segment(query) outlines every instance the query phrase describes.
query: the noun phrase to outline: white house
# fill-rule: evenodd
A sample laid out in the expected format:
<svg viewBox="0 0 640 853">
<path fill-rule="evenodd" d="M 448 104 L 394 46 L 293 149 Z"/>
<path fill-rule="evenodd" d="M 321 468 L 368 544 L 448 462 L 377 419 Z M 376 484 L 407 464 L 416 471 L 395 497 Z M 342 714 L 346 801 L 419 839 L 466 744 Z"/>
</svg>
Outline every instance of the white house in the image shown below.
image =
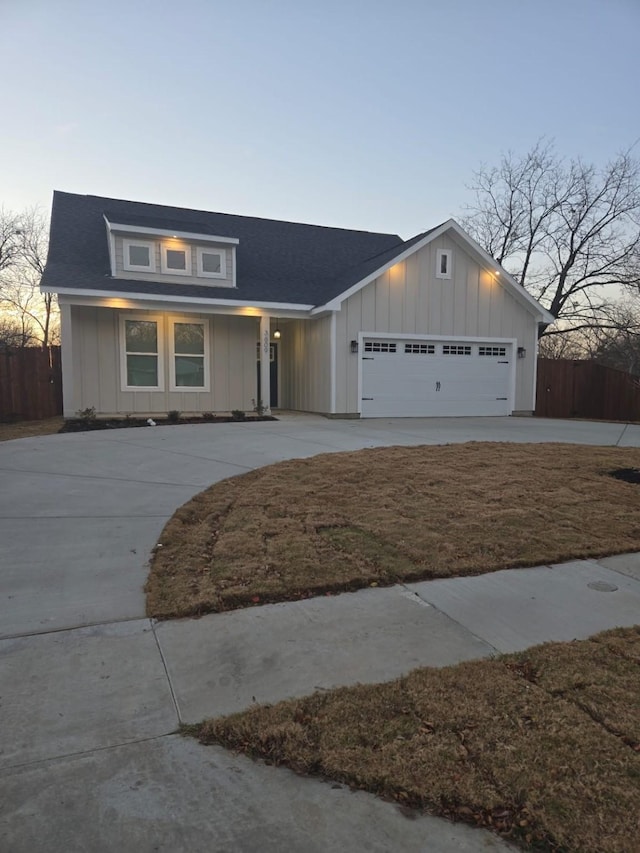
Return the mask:
<svg viewBox="0 0 640 853">
<path fill-rule="evenodd" d="M 504 415 L 531 413 L 534 409 L 538 327 L 555 319 L 451 219 L 406 241 L 395 235 L 317 226 L 58 192 L 54 193 L 49 254 L 41 290 L 58 294 L 60 304 L 65 417 L 92 406 L 99 415 L 222 412 L 251 410 L 259 399 L 269 406 L 341 417 Z"/>
</svg>

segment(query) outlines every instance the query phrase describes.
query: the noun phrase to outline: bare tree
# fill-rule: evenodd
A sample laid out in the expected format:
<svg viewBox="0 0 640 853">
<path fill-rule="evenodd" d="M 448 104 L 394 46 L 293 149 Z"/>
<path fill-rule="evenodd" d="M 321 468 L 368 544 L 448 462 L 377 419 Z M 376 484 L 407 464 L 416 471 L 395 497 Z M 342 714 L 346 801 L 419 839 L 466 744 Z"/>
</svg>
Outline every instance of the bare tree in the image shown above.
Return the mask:
<svg viewBox="0 0 640 853">
<path fill-rule="evenodd" d="M 468 207 L 463 222 L 470 234 L 557 318 L 565 322 L 546 330 L 546 334 L 565 334 L 570 330 L 586 329 L 607 321 L 607 312 L 620 286 L 640 289 L 640 165 L 627 150 L 600 170 L 578 158 L 566 161 L 558 157 L 550 143 L 539 142 L 521 158 L 510 153 L 503 156 L 498 167 L 481 167 L 471 188 L 475 194 L 475 203 Z"/>
<path fill-rule="evenodd" d="M 0 207 L 0 273 L 7 270 L 16 265 L 21 257 L 21 220 L 20 215 L 7 210 L 3 207 Z"/>
<path fill-rule="evenodd" d="M 16 215 L 8 215 L 5 220 L 11 223 L 14 230 L 10 243 L 11 251 L 11 260 L 4 269 L 0 268 L 0 311 L 9 324 L 14 323 L 30 330 L 29 341 L 46 347 L 56 339 L 58 326 L 57 302 L 54 295 L 40 293 L 39 286 L 46 262 L 48 235 L 48 222 L 41 210 L 35 207 Z"/>
</svg>

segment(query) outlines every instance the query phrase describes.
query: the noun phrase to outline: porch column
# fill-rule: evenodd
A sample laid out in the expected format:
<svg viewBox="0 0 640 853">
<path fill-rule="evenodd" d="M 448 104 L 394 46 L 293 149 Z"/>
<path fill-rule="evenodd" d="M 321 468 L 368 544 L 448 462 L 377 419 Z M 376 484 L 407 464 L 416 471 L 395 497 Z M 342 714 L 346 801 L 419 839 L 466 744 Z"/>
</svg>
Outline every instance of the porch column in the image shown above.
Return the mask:
<svg viewBox="0 0 640 853">
<path fill-rule="evenodd" d="M 260 375 L 261 379 L 260 384 L 260 395 L 265 414 L 271 415 L 270 402 L 271 395 L 270 392 L 270 315 L 261 315 L 260 320 Z M 260 401 L 256 399 L 256 402 L 259 406 Z"/>
<path fill-rule="evenodd" d="M 74 401 L 73 350 L 71 315 L 71 305 L 65 302 L 60 301 L 60 320 L 61 354 L 62 383 L 63 399 L 63 415 L 67 418 L 73 417 L 78 407 Z"/>
</svg>

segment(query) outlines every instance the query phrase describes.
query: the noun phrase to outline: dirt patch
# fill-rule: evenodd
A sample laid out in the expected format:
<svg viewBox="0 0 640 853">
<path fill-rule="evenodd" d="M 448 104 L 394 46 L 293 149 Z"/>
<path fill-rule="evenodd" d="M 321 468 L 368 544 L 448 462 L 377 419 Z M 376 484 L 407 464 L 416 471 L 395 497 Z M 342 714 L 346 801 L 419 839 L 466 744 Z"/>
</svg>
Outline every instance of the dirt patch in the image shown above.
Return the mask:
<svg viewBox="0 0 640 853">
<path fill-rule="evenodd" d="M 588 853 L 620 853 L 634 849 L 640 828 L 637 803 L 640 796 L 640 628 L 614 630 L 582 642 L 547 644 L 522 653 L 440 669 L 421 669 L 390 683 L 339 689 L 251 710 L 189 729 L 204 743 L 217 743 L 304 773 L 315 774 L 395 800 L 405 807 L 416 808 L 489 828 L 516 841 L 526 849 Z"/>
<path fill-rule="evenodd" d="M 35 421 L 26 421 L 11 423 L 0 423 L 0 441 L 54 434 L 59 432 L 64 422 L 62 417 L 57 417 Z"/>
<path fill-rule="evenodd" d="M 162 532 L 146 588 L 148 615 L 163 618 L 191 615 L 398 582 L 472 574 L 640 550 L 640 492 L 636 486 L 610 477 L 612 469 L 640 467 L 640 449 L 591 447 L 560 444 L 471 443 L 462 445 L 381 448 L 285 462 L 216 484 L 180 508 Z"/>
</svg>

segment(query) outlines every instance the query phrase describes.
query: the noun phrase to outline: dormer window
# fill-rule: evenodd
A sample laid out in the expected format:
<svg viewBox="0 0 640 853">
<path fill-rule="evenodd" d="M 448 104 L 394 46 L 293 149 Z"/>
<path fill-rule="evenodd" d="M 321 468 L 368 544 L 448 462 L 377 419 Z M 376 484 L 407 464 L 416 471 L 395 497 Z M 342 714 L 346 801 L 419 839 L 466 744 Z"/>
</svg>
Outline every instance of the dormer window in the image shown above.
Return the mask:
<svg viewBox="0 0 640 853">
<path fill-rule="evenodd" d="M 191 251 L 189 246 L 179 246 L 163 243 L 161 247 L 162 272 L 173 275 L 191 275 Z"/>
<path fill-rule="evenodd" d="M 125 270 L 142 272 L 155 272 L 156 268 L 155 249 L 155 245 L 153 242 L 138 240 L 129 240 L 125 239 L 123 242 L 123 267 Z"/>
<path fill-rule="evenodd" d="M 223 249 L 215 249 L 202 247 L 198 247 L 197 252 L 197 274 L 199 277 L 222 278 L 226 278 L 226 251 Z"/>
<path fill-rule="evenodd" d="M 452 251 L 439 249 L 436 254 L 436 278 L 447 279 L 451 279 L 452 275 L 451 271 L 452 263 Z"/>
</svg>

